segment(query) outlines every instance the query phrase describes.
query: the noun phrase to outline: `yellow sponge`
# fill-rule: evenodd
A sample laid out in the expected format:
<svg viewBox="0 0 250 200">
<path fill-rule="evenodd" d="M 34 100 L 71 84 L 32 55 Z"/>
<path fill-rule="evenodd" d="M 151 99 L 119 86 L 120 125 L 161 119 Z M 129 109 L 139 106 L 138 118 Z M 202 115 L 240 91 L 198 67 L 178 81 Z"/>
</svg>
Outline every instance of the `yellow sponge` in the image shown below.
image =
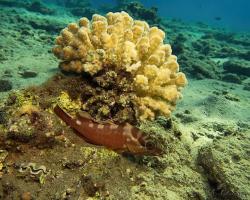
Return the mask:
<svg viewBox="0 0 250 200">
<path fill-rule="evenodd" d="M 184 73 L 179 72 L 179 66 L 177 62 L 177 57 L 172 54 L 171 46 L 168 44 L 164 44 L 165 32 L 156 27 L 151 27 L 144 21 L 135 20 L 125 12 L 120 12 L 114 13 L 110 12 L 105 17 L 97 14 L 93 15 L 91 22 L 86 18 L 82 18 L 76 23 L 70 23 L 66 28 L 62 30 L 60 34 L 56 39 L 56 44 L 53 49 L 55 56 L 61 60 L 60 67 L 62 70 L 75 72 L 79 73 L 86 72 L 93 75 L 104 68 L 110 66 L 114 67 L 118 70 L 123 70 L 132 74 L 133 80 L 134 91 L 136 95 L 134 101 L 137 106 L 136 110 L 138 118 L 142 120 L 148 119 L 152 120 L 158 115 L 162 115 L 169 117 L 175 106 L 177 100 L 181 98 L 180 89 L 188 83 Z"/>
</svg>

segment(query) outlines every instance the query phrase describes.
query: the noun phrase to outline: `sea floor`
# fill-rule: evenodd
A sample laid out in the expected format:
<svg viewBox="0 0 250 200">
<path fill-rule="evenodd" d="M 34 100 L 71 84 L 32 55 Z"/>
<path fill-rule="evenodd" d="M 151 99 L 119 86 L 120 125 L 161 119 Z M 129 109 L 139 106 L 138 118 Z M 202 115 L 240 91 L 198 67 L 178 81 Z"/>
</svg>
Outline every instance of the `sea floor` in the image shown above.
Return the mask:
<svg viewBox="0 0 250 200">
<path fill-rule="evenodd" d="M 45 199 L 126 199 L 150 200 L 197 199 L 201 200 L 210 199 L 250 199 L 250 62 L 250 41 L 248 33 L 229 33 L 224 30 L 212 28 L 201 23 L 189 24 L 176 20 L 163 20 L 160 26 L 166 30 L 169 41 L 172 45 L 174 54 L 178 55 L 181 70 L 187 74 L 189 84 L 183 91 L 183 98 L 178 102 L 176 110 L 173 114 L 172 121 L 178 131 L 178 135 L 170 135 L 169 149 L 166 154 L 160 157 L 140 157 L 125 155 L 121 155 L 107 149 L 88 144 L 77 135 L 54 115 L 48 104 L 60 97 L 60 82 L 68 78 L 60 74 L 58 67 L 58 62 L 51 52 L 55 37 L 68 23 L 77 19 L 71 15 L 65 14 L 46 15 L 28 11 L 24 8 L 6 7 L 0 7 L 0 151 L 0 199 Z M 36 107 L 29 108 L 34 110 L 38 109 L 40 113 L 35 125 L 25 124 L 25 117 L 18 112 L 25 113 L 24 104 L 34 103 Z M 155 131 L 161 131 L 170 134 L 162 122 L 156 121 L 152 126 Z"/>
</svg>

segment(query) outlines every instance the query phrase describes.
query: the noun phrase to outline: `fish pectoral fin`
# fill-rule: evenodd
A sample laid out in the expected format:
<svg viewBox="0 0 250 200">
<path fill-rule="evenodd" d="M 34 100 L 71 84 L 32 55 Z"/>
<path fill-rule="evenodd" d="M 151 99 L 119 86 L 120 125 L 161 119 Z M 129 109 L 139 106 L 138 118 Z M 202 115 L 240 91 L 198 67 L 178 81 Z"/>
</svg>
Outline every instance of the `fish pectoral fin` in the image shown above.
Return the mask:
<svg viewBox="0 0 250 200">
<path fill-rule="evenodd" d="M 113 120 L 107 120 L 105 121 L 96 121 L 99 123 L 104 125 L 107 124 L 105 125 L 109 124 L 110 125 L 115 123 L 111 121 Z"/>
<path fill-rule="evenodd" d="M 108 124 L 112 124 L 112 121 L 110 120 L 103 121 L 94 119 L 92 117 L 90 114 L 84 111 L 80 111 L 77 113 L 77 117 L 81 119 L 87 119 L 100 124 L 105 124 L 103 125 Z"/>
<path fill-rule="evenodd" d="M 127 147 L 129 151 L 130 152 L 134 154 L 144 154 L 145 152 L 145 148 L 143 146 L 136 144 L 127 144 Z"/>
<path fill-rule="evenodd" d="M 96 146 L 102 146 L 97 143 L 94 143 L 94 142 L 83 135 L 83 134 L 76 130 L 73 131 L 77 134 L 75 135 L 77 135 L 82 138 L 85 142 Z"/>
<path fill-rule="evenodd" d="M 116 149 L 112 151 L 115 151 L 116 153 L 118 153 L 118 154 L 122 154 L 127 151 L 125 149 Z M 112 149 L 111 149 L 112 150 Z"/>
</svg>

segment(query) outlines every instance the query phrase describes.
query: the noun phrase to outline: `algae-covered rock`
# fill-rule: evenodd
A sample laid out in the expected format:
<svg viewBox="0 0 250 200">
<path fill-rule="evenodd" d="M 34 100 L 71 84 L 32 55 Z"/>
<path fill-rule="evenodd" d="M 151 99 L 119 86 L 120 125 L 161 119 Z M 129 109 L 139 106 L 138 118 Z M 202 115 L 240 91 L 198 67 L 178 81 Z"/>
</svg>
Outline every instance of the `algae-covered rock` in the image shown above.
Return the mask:
<svg viewBox="0 0 250 200">
<path fill-rule="evenodd" d="M 27 4 L 26 3 L 22 1 L 10 0 L 0 0 L 0 5 L 2 6 L 17 7 L 23 7 Z"/>
<path fill-rule="evenodd" d="M 31 124 L 30 120 L 28 116 L 25 116 L 16 121 L 15 122 L 13 121 L 8 128 L 8 132 L 7 137 L 9 138 L 23 142 L 27 142 L 34 137 L 35 129 Z"/>
<path fill-rule="evenodd" d="M 250 62 L 242 60 L 230 60 L 226 62 L 223 65 L 224 70 L 228 72 L 233 73 L 240 75 L 250 76 Z"/>
<path fill-rule="evenodd" d="M 74 7 L 76 8 L 71 8 L 69 9 L 72 14 L 76 16 L 85 16 L 90 19 L 92 15 L 96 13 L 97 11 L 94 9 L 90 7 Z"/>
<path fill-rule="evenodd" d="M 244 86 L 243 89 L 246 90 L 250 91 L 250 82 L 246 82 L 245 84 L 244 82 Z"/>
<path fill-rule="evenodd" d="M 223 81 L 230 82 L 234 83 L 241 84 L 242 81 L 241 81 L 240 77 L 235 74 L 231 73 L 225 73 L 227 74 L 223 75 L 222 79 Z"/>
<path fill-rule="evenodd" d="M 211 184 L 214 188 L 215 192 L 220 199 L 241 200 L 245 200 L 250 199 L 250 186 L 249 182 L 250 178 L 250 156 L 249 152 L 250 146 L 250 139 L 249 132 L 245 134 L 237 135 L 233 135 L 223 139 L 217 141 L 213 144 L 202 149 L 199 153 L 199 160 L 201 164 L 207 173 Z"/>
<path fill-rule="evenodd" d="M 127 2 L 127 3 L 123 5 L 119 8 L 117 9 L 122 10 L 123 10 L 129 13 L 130 14 L 134 17 L 138 19 L 145 20 L 149 23 L 152 24 L 159 24 L 161 19 L 157 16 L 157 11 L 158 9 L 156 7 L 146 8 L 142 3 L 138 2 Z"/>
<path fill-rule="evenodd" d="M 29 4 L 27 4 L 26 9 L 30 11 L 37 12 L 43 14 L 54 14 L 55 12 L 55 11 L 51 9 L 44 4 L 40 1 L 38 0 L 34 0 L 36 1 L 33 1 Z"/>
<path fill-rule="evenodd" d="M 199 172 L 200 170 L 193 165 L 192 157 L 190 153 L 190 147 L 182 141 L 176 137 L 166 130 L 165 129 L 164 140 L 169 143 L 165 146 L 167 154 L 160 157 L 155 157 L 143 158 L 141 162 L 151 168 L 151 170 L 143 171 L 137 174 L 135 180 L 137 184 L 131 188 L 131 195 L 129 199 L 160 199 L 168 200 L 177 199 L 211 199 L 210 190 L 206 182 L 206 178 Z M 159 125 L 162 124 L 162 118 L 158 121 L 160 124 L 156 123 L 151 123 L 143 124 L 141 128 L 149 133 L 154 134 L 159 136 L 159 132 L 164 133 L 164 128 Z"/>
<path fill-rule="evenodd" d="M 195 78 L 202 79 L 207 78 L 218 79 L 218 73 L 216 73 L 218 67 L 216 63 L 214 61 L 207 59 L 204 57 L 202 57 L 198 58 L 188 53 L 186 53 L 179 56 L 179 62 L 182 67 L 183 65 L 183 70 L 189 74 L 190 76 Z"/>
<path fill-rule="evenodd" d="M 12 89 L 12 82 L 9 80 L 0 79 L 0 92 L 4 92 L 8 91 Z"/>
<path fill-rule="evenodd" d="M 30 146 L 35 146 L 39 148 L 43 148 L 48 147 L 54 145 L 56 141 L 55 138 L 58 134 L 62 134 L 58 131 L 58 127 L 54 125 L 57 123 L 55 116 L 46 110 L 43 110 L 38 104 L 37 95 L 33 94 L 28 91 L 19 91 L 11 94 L 5 100 L 1 108 L 0 106 L 0 122 L 2 126 L 0 128 L 0 135 L 3 141 L 0 140 L 0 145 L 7 146 L 11 149 L 17 149 L 18 145 L 24 143 L 32 145 Z"/>
</svg>

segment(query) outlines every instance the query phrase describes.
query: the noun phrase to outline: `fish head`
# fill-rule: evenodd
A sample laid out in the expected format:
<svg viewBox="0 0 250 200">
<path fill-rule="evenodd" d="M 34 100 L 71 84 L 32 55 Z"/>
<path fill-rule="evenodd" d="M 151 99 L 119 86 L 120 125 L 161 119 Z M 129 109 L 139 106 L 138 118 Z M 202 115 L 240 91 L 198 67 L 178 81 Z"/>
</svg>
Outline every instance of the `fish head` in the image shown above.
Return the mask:
<svg viewBox="0 0 250 200">
<path fill-rule="evenodd" d="M 147 155 L 156 156 L 162 155 L 164 153 L 163 150 L 159 145 L 152 141 L 147 141 L 144 145 L 145 150 L 145 154 Z"/>
<path fill-rule="evenodd" d="M 164 153 L 163 148 L 159 143 L 160 142 L 158 142 L 147 136 L 145 137 L 141 137 L 139 140 L 140 145 L 142 146 L 144 156 L 145 155 L 154 156 L 158 156 L 163 154 Z"/>
</svg>

